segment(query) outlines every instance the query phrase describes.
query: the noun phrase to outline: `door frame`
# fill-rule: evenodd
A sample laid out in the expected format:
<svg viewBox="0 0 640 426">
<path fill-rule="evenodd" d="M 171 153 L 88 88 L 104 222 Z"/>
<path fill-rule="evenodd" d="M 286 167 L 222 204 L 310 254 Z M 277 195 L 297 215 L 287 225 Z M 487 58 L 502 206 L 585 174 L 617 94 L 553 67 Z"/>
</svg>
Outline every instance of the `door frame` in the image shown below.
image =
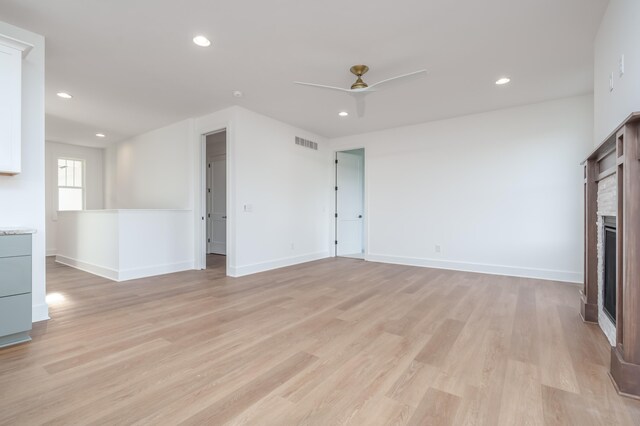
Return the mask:
<svg viewBox="0 0 640 426">
<path fill-rule="evenodd" d="M 330 244 L 332 257 L 337 257 L 337 247 L 335 243 L 337 239 L 337 219 L 335 215 L 337 212 L 337 193 L 335 189 L 337 185 L 337 166 L 336 161 L 338 152 L 350 151 L 360 149 L 364 150 L 363 163 L 363 177 L 364 181 L 363 206 L 363 249 L 364 260 L 368 260 L 369 248 L 369 216 L 368 193 L 368 183 L 367 150 L 365 146 L 358 145 L 353 147 L 345 147 L 341 149 L 334 149 L 331 160 L 333 168 L 332 175 L 332 186 L 333 194 L 332 198 L 333 208 L 331 214 L 331 239 Z"/>
<path fill-rule="evenodd" d="M 232 267 L 235 263 L 235 236 L 233 232 L 235 225 L 235 214 L 232 203 L 235 195 L 233 191 L 234 185 L 232 170 L 232 131 L 231 126 L 229 122 L 219 125 L 205 126 L 195 131 L 199 141 L 196 172 L 198 173 L 196 195 L 197 204 L 194 217 L 195 223 L 195 269 L 206 270 L 207 246 L 207 229 L 206 222 L 207 206 L 207 172 L 206 139 L 208 135 L 222 132 L 226 132 L 225 142 L 226 146 L 226 185 L 227 219 L 226 228 L 227 234 L 226 275 L 233 276 Z"/>
</svg>

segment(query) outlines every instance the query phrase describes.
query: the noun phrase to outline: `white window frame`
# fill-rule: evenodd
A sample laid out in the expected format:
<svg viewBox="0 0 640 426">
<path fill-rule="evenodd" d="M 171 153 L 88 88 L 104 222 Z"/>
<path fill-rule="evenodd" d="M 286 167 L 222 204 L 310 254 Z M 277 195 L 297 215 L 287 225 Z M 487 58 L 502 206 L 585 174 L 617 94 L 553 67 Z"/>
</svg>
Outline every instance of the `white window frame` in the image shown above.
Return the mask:
<svg viewBox="0 0 640 426">
<path fill-rule="evenodd" d="M 56 185 L 55 209 L 56 213 L 60 210 L 59 201 L 60 189 L 76 189 L 80 188 L 82 195 L 82 209 L 79 211 L 86 210 L 86 163 L 84 159 L 62 156 L 56 158 L 55 164 L 56 175 L 55 173 Z M 60 186 L 59 181 L 59 160 L 72 161 L 76 161 L 81 163 L 82 171 L 82 184 L 80 187 L 76 186 Z M 79 210 L 63 210 L 66 211 L 77 211 Z"/>
</svg>

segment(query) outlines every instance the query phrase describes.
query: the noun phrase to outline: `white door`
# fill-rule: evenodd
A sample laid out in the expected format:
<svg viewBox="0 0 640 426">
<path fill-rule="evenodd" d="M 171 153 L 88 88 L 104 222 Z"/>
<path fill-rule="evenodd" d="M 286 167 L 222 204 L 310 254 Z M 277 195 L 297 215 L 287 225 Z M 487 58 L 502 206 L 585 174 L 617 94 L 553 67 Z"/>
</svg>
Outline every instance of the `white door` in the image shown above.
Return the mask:
<svg viewBox="0 0 640 426">
<path fill-rule="evenodd" d="M 354 152 L 338 152 L 336 157 L 337 161 L 336 166 L 336 211 L 337 215 L 336 222 L 336 255 L 345 256 L 362 257 L 364 250 L 363 236 L 364 194 L 364 150 L 359 150 Z"/>
<path fill-rule="evenodd" d="M 226 221 L 227 217 L 226 212 L 226 156 L 222 155 L 216 157 L 208 163 L 207 172 L 207 253 L 226 255 Z"/>
</svg>

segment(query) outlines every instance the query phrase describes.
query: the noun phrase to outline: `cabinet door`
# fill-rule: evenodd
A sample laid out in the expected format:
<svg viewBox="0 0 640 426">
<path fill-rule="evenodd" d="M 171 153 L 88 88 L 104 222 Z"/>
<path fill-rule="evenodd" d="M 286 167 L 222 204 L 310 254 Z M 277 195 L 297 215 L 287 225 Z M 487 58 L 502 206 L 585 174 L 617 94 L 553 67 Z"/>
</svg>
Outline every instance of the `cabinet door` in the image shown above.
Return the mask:
<svg viewBox="0 0 640 426">
<path fill-rule="evenodd" d="M 21 77 L 22 51 L 11 47 L 0 44 L 0 167 L 0 173 L 11 174 L 20 173 L 21 169 Z"/>
<path fill-rule="evenodd" d="M 27 294 L 0 298 L 0 337 L 31 330 L 32 324 L 32 297 L 30 293 Z"/>
</svg>

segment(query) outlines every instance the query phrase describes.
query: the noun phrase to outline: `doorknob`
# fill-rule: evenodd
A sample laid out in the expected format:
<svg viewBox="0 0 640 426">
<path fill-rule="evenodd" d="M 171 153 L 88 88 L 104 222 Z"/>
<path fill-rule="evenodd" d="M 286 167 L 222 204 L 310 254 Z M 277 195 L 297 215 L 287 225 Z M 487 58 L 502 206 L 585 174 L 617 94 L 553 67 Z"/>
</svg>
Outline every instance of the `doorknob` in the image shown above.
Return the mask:
<svg viewBox="0 0 640 426">
<path fill-rule="evenodd" d="M 362 215 L 358 215 L 358 218 L 362 218 Z"/>
<path fill-rule="evenodd" d="M 222 219 L 226 219 L 228 217 L 226 216 L 222 216 Z"/>
</svg>

